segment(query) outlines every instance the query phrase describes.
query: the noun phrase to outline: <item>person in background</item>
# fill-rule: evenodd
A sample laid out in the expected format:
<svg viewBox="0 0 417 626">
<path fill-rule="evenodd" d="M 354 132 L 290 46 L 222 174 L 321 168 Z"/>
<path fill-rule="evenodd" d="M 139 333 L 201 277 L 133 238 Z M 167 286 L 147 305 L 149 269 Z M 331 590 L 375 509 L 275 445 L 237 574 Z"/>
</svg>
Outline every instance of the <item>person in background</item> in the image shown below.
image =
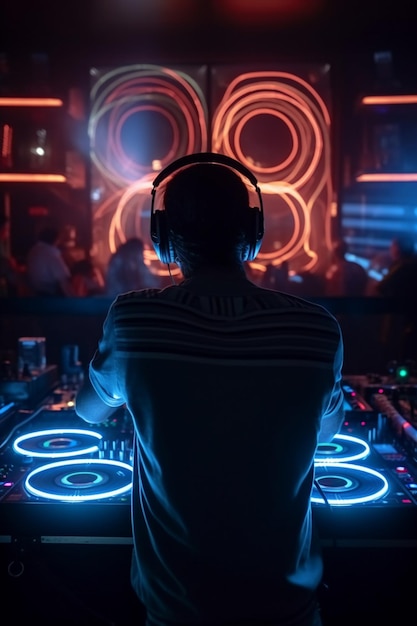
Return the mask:
<svg viewBox="0 0 417 626">
<path fill-rule="evenodd" d="M 152 288 L 160 286 L 158 277 L 153 274 L 145 263 L 144 258 L 144 244 L 142 239 L 137 237 L 133 237 L 120 244 L 109 260 L 105 277 L 105 294 L 110 297 L 115 297 L 122 293 L 145 288 Z"/>
<path fill-rule="evenodd" d="M 325 285 L 325 296 L 344 296 L 357 297 L 366 295 L 368 280 L 368 276 L 366 271 L 360 264 L 353 261 L 349 261 L 346 257 L 348 250 L 347 244 L 343 240 L 339 240 L 334 243 L 332 253 L 331 264 L 325 276 L 326 280 Z"/>
<path fill-rule="evenodd" d="M 32 295 L 39 296 L 73 296 L 74 292 L 72 287 L 70 270 L 63 258 L 59 246 L 60 233 L 58 228 L 51 226 L 46 226 L 39 232 L 37 240 L 28 253 L 26 261 L 27 282 Z"/>
<path fill-rule="evenodd" d="M 245 263 L 256 258 L 263 235 L 263 213 L 260 207 L 250 207 L 248 189 L 241 176 L 254 177 L 238 162 L 219 155 L 205 154 L 188 156 L 175 163 L 171 179 L 166 172 L 162 208 L 152 211 L 157 227 L 152 230 L 152 239 L 161 262 L 179 264 L 184 279 L 163 289 L 142 290 L 121 295 L 110 305 L 95 354 L 76 398 L 76 413 L 88 423 L 106 422 L 119 407 L 125 407 L 134 424 L 132 519 L 134 543 L 131 582 L 146 612 L 146 626 L 180 626 L 261 625 L 316 626 L 322 623 L 317 599 L 323 568 L 317 531 L 313 523 L 311 499 L 317 443 L 328 442 L 339 432 L 344 415 L 341 382 L 343 343 L 339 323 L 325 308 L 300 298 L 253 284 L 246 276 Z"/>
<path fill-rule="evenodd" d="M 393 238 L 390 244 L 389 251 L 391 262 L 387 272 L 380 282 L 377 283 L 375 289 L 377 294 L 386 297 L 407 297 L 411 292 L 415 292 L 417 281 L 417 257 L 414 246 L 414 241 L 412 237 L 405 236 Z"/>
<path fill-rule="evenodd" d="M 71 281 L 74 294 L 77 297 L 86 297 L 90 296 L 103 295 L 105 285 L 103 277 L 100 271 L 94 264 L 91 258 L 88 257 L 74 262 L 71 269 Z"/>
<path fill-rule="evenodd" d="M 397 354 L 389 354 L 390 358 L 417 360 L 417 299 L 416 295 L 417 277 L 417 256 L 415 252 L 414 239 L 408 236 L 392 238 L 389 248 L 391 263 L 387 273 L 375 286 L 375 295 L 402 301 L 404 307 L 403 314 L 388 313 L 384 315 L 381 328 L 381 341 L 383 345 L 391 345 L 393 334 L 396 338 Z"/>
<path fill-rule="evenodd" d="M 86 257 L 86 250 L 78 244 L 77 237 L 77 231 L 74 225 L 66 223 L 60 230 L 59 247 L 64 261 L 72 273 L 74 265 L 80 261 L 83 261 Z"/>
</svg>

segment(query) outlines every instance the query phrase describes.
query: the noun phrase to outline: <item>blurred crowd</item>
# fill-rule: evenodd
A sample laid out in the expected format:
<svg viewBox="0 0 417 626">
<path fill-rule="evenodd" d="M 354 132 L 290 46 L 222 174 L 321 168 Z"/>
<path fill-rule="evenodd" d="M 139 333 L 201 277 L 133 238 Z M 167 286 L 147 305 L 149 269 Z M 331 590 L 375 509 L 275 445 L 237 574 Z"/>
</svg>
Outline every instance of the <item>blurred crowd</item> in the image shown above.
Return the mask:
<svg viewBox="0 0 417 626">
<path fill-rule="evenodd" d="M 10 238 L 8 217 L 0 214 L 0 297 L 39 296 L 85 297 L 90 296 L 100 296 L 115 297 L 120 293 L 143 288 L 158 288 L 166 285 L 166 280 L 153 273 L 145 261 L 144 244 L 140 237 L 133 237 L 120 244 L 118 248 L 110 257 L 104 271 L 97 266 L 92 257 L 68 244 L 68 240 L 63 236 L 65 231 L 54 225 L 48 225 L 40 229 L 33 244 L 29 249 L 24 262 L 19 264 L 10 252 L 9 245 Z"/>
<path fill-rule="evenodd" d="M 38 232 L 36 240 L 29 249 L 24 264 L 19 264 L 10 252 L 10 226 L 8 217 L 0 213 L 0 297 L 33 296 L 57 296 L 74 297 L 105 296 L 114 298 L 120 293 L 145 288 L 161 288 L 171 283 L 171 279 L 155 274 L 146 262 L 144 243 L 140 237 L 132 237 L 121 243 L 110 257 L 104 270 L 99 268 L 91 257 L 84 253 L 76 255 L 63 234 L 63 230 L 53 225 L 46 226 Z M 417 282 L 417 259 L 412 238 L 406 236 L 402 238 L 393 238 L 388 249 L 371 261 L 371 268 L 382 270 L 378 280 L 358 262 L 349 259 L 349 251 L 345 241 L 339 240 L 334 242 L 327 270 L 320 275 L 307 272 L 293 276 L 285 262 L 278 266 L 269 264 L 264 272 L 254 271 L 251 266 L 247 267 L 248 278 L 264 288 L 276 289 L 304 297 L 345 297 L 376 296 L 406 298 L 414 293 Z"/>
<path fill-rule="evenodd" d="M 266 288 L 276 289 L 304 297 L 344 297 L 381 296 L 391 298 L 408 298 L 414 295 L 415 287 L 417 283 L 417 255 L 414 248 L 414 241 L 412 237 L 394 237 L 386 250 L 368 261 L 366 266 L 357 261 L 352 259 L 346 242 L 342 240 L 336 240 L 333 244 L 327 270 L 321 274 L 317 274 L 306 272 L 293 275 L 285 262 L 279 265 L 268 265 L 264 273 L 250 276 L 254 281 Z"/>
</svg>

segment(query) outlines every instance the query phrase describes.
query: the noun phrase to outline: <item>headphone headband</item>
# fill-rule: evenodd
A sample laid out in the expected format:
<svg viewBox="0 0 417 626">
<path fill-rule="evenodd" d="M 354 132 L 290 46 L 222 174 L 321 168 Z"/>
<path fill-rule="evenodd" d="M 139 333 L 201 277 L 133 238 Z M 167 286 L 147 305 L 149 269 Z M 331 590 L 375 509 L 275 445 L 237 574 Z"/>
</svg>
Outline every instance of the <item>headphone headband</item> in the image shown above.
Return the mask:
<svg viewBox="0 0 417 626">
<path fill-rule="evenodd" d="M 224 165 L 236 170 L 250 181 L 256 189 L 258 186 L 258 181 L 251 171 L 238 161 L 225 155 L 209 152 L 204 152 L 183 156 L 171 163 L 160 172 L 153 181 L 153 188 L 158 187 L 161 182 L 174 172 L 190 164 L 209 163 Z"/>
</svg>

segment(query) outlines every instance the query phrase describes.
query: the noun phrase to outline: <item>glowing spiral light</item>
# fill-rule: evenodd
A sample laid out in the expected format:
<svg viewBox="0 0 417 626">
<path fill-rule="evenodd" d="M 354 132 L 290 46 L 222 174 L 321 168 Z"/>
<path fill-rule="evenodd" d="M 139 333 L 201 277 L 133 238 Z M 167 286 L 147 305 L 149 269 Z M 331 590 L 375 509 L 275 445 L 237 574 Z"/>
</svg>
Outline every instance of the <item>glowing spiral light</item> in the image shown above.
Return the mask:
<svg viewBox="0 0 417 626">
<path fill-rule="evenodd" d="M 270 71 L 235 72 L 231 79 L 222 68 L 211 67 L 211 89 L 218 92 L 211 124 L 211 145 L 208 139 L 208 108 L 205 100 L 207 67 L 184 71 L 156 65 L 130 65 L 102 72 L 92 71 L 94 82 L 91 92 L 91 115 L 89 123 L 92 169 L 93 235 L 99 264 L 105 265 L 111 253 L 130 236 L 140 236 L 145 242 L 145 260 L 156 273 L 163 275 L 169 272 L 157 259 L 149 238 L 150 189 L 155 173 L 180 156 L 209 149 L 235 158 L 252 170 L 259 180 L 264 198 L 266 233 L 262 249 L 252 266 L 264 272 L 267 266 L 289 263 L 290 273 L 317 271 L 326 266 L 331 245 L 331 209 L 333 197 L 330 154 L 330 114 L 323 97 L 315 86 L 327 72 L 327 65 L 304 78 L 294 72 Z M 275 124 L 273 132 L 260 133 L 248 148 L 248 128 L 253 128 L 261 120 Z M 269 148 L 267 159 L 259 158 L 259 151 Z"/>
<path fill-rule="evenodd" d="M 142 223 L 149 221 L 150 195 L 152 181 L 156 174 L 174 160 L 186 154 L 207 150 L 208 134 L 207 128 L 208 118 L 206 99 L 203 89 L 206 71 L 204 67 L 189 72 L 156 65 L 143 64 L 125 66 L 100 73 L 92 69 L 94 84 L 91 90 L 91 112 L 89 122 L 90 151 L 92 167 L 93 211 L 93 237 L 97 247 L 96 254 L 103 265 L 107 262 L 109 255 L 130 236 L 140 236 L 147 242 L 149 235 Z M 150 264 L 157 259 L 150 243 L 146 251 L 146 261 Z M 158 262 L 157 273 L 164 274 L 165 270 Z"/>
<path fill-rule="evenodd" d="M 319 444 L 316 452 L 315 463 L 325 464 L 325 462 L 334 464 L 338 462 L 351 462 L 355 460 L 361 460 L 366 458 L 370 453 L 370 447 L 368 443 L 362 439 L 348 435 L 337 434 L 332 440 L 331 442 Z"/>
<path fill-rule="evenodd" d="M 330 148 L 330 114 L 322 97 L 307 80 L 293 73 L 281 71 L 254 71 L 239 74 L 230 80 L 214 112 L 212 128 L 212 139 L 213 151 L 223 153 L 242 162 L 257 175 L 265 200 L 265 220 L 272 222 L 266 229 L 277 239 L 276 232 L 281 241 L 265 242 L 257 259 L 258 263 L 278 265 L 291 259 L 293 271 L 310 271 L 318 265 L 321 254 L 331 249 L 330 211 L 332 195 Z M 261 118 L 280 123 L 280 131 L 274 136 L 261 135 L 249 147 L 244 145 L 245 132 L 251 123 Z M 271 148 L 270 164 L 257 157 L 259 146 L 266 142 L 275 143 L 276 149 Z M 281 138 L 285 129 L 289 151 L 283 155 Z M 282 241 L 284 228 L 278 223 L 287 222 L 288 241 Z"/>
</svg>

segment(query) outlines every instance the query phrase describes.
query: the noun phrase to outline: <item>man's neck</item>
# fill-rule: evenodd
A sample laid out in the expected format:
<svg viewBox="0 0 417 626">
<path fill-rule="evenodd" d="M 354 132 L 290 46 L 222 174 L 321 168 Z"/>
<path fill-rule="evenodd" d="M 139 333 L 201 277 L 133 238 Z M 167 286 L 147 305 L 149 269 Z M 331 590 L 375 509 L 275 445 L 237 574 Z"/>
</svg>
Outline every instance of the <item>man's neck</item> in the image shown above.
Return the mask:
<svg viewBox="0 0 417 626">
<path fill-rule="evenodd" d="M 252 289 L 254 286 L 247 277 L 243 265 L 230 267 L 219 267 L 213 266 L 209 268 L 200 268 L 184 279 L 179 285 L 193 291 L 200 292 L 200 291 L 216 293 L 227 293 L 229 294 L 245 292 Z"/>
</svg>

